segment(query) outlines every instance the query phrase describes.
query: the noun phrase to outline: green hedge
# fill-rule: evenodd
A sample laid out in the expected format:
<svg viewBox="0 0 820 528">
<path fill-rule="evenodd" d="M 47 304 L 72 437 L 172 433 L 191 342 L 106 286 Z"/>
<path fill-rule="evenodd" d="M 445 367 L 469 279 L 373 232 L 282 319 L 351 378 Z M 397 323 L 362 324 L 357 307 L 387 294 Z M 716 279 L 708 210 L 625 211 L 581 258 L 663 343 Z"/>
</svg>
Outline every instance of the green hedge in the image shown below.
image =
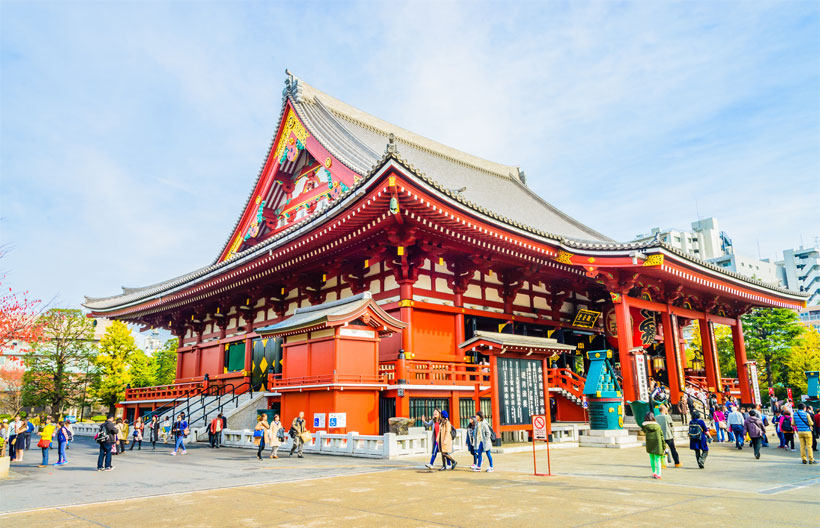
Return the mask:
<svg viewBox="0 0 820 528">
<path fill-rule="evenodd" d="M 0 414 L 0 423 L 3 419 L 7 419 L 11 422 L 13 417 L 9 414 L 5 413 L 4 414 Z"/>
<path fill-rule="evenodd" d="M 107 417 L 104 415 L 97 415 L 92 417 L 91 416 L 91 421 L 95 422 L 96 423 L 101 423 L 106 421 Z"/>
</svg>

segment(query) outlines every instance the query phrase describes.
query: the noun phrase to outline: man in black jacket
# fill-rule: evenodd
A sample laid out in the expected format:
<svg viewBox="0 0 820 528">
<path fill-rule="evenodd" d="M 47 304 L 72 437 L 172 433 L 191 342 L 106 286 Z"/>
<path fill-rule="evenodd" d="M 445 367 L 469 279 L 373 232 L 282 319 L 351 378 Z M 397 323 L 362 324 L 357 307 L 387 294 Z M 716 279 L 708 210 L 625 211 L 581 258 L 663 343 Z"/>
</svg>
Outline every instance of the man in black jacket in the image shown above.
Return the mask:
<svg viewBox="0 0 820 528">
<path fill-rule="evenodd" d="M 98 458 L 97 471 L 109 471 L 113 469 L 112 465 L 112 448 L 117 439 L 117 432 L 116 427 L 113 421 L 113 416 L 109 415 L 104 423 L 100 427 L 98 434 L 97 440 L 100 446 L 100 450 Z"/>
</svg>

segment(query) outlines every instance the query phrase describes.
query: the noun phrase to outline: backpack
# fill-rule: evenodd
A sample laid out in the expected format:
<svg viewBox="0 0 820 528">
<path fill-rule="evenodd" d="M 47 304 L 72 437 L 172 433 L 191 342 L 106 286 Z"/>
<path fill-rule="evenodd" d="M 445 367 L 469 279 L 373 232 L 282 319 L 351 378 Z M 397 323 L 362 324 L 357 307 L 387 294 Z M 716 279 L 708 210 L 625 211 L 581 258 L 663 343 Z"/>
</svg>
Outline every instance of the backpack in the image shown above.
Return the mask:
<svg viewBox="0 0 820 528">
<path fill-rule="evenodd" d="M 792 424 L 791 417 L 787 416 L 784 416 L 783 421 L 781 425 L 781 432 L 793 432 L 793 428 Z"/>
<path fill-rule="evenodd" d="M 282 428 L 280 427 L 277 432 L 277 439 L 281 441 L 283 441 L 285 440 L 285 436 L 286 434 L 284 428 Z"/>
<path fill-rule="evenodd" d="M 497 436 L 492 427 L 488 425 L 488 426 L 490 433 L 490 438 L 491 442 L 495 442 L 497 440 Z"/>
<path fill-rule="evenodd" d="M 457 430 L 456 428 L 451 426 L 451 437 L 454 441 L 456 438 L 457 434 Z"/>
<path fill-rule="evenodd" d="M 107 432 L 105 428 L 105 423 L 104 423 L 102 424 L 101 424 L 97 433 L 94 438 L 97 443 L 102 444 L 106 442 L 108 436 Z"/>
<path fill-rule="evenodd" d="M 700 439 L 703 432 L 702 428 L 699 424 L 695 423 L 690 423 L 688 430 L 688 436 L 692 439 Z"/>
</svg>

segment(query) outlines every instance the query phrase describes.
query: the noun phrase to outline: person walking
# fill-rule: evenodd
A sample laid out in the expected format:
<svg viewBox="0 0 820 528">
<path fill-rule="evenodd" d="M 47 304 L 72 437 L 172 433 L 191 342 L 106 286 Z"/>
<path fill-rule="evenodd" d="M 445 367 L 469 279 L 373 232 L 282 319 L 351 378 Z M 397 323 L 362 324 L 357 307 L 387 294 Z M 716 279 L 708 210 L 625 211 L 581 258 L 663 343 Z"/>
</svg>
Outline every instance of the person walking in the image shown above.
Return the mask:
<svg viewBox="0 0 820 528">
<path fill-rule="evenodd" d="M 449 418 L 447 411 L 441 411 L 441 425 L 439 428 L 439 435 L 438 442 L 441 447 L 442 463 L 441 471 L 446 470 L 448 466 L 447 462 L 449 461 L 450 469 L 454 470 L 458 463 L 452 458 L 451 454 L 453 450 L 453 436 L 454 430 Z"/>
<path fill-rule="evenodd" d="M 800 444 L 800 453 L 803 464 L 816 464 L 811 444 L 813 435 L 813 418 L 807 413 L 805 404 L 801 402 L 797 404 L 797 409 L 794 413 L 794 427 L 797 432 Z"/>
<path fill-rule="evenodd" d="M 56 432 L 58 443 L 58 461 L 54 466 L 61 466 L 67 464 L 66 450 L 70 437 L 70 432 L 65 421 L 59 421 L 57 427 Z"/>
<path fill-rule="evenodd" d="M 304 444 L 309 435 L 304 417 L 304 412 L 300 411 L 299 415 L 293 420 L 290 432 L 293 444 L 290 451 L 289 456 L 292 456 L 295 451 L 297 454 L 298 458 L 304 458 L 303 453 Z"/>
<path fill-rule="evenodd" d="M 128 419 L 123 419 L 122 424 L 122 435 L 120 436 L 121 444 L 120 446 L 123 453 L 125 450 L 125 445 L 129 443 L 129 435 L 131 428 L 130 424 Z"/>
<path fill-rule="evenodd" d="M 485 452 L 489 463 L 489 468 L 485 471 L 490 472 L 494 472 L 493 461 L 491 454 L 492 444 L 492 434 L 489 424 L 485 421 L 483 412 L 479 410 L 476 414 L 477 420 L 475 430 L 475 441 L 477 445 L 477 463 L 470 468 L 474 471 L 481 472 L 482 457 Z"/>
<path fill-rule="evenodd" d="M 49 466 L 49 453 L 50 447 L 56 427 L 52 422 L 52 417 L 47 415 L 45 424 L 40 433 L 40 439 L 37 445 L 42 449 L 42 462 L 38 467 L 43 468 Z"/>
<path fill-rule="evenodd" d="M 468 450 L 472 456 L 473 460 L 471 467 L 475 466 L 476 460 L 476 453 L 475 437 L 476 417 L 472 415 L 469 420 L 468 426 L 466 432 L 466 443 Z"/>
<path fill-rule="evenodd" d="M 222 417 L 222 413 L 219 413 L 217 417 L 212 420 L 209 427 L 210 437 L 210 448 L 219 448 L 221 441 L 221 435 L 223 427 Z"/>
<path fill-rule="evenodd" d="M 690 450 L 694 451 L 696 455 L 696 460 L 699 468 L 703 469 L 705 466 L 705 461 L 708 455 L 710 437 L 708 433 L 708 429 L 699 412 L 695 411 L 689 424 L 688 434 L 690 441 Z"/>
<path fill-rule="evenodd" d="M 716 441 L 720 443 L 724 442 L 725 438 L 726 424 L 726 419 L 725 415 L 720 407 L 715 409 L 712 418 L 716 433 Z"/>
<path fill-rule="evenodd" d="M 432 440 L 433 442 L 431 458 L 429 463 L 424 465 L 428 470 L 432 470 L 438 453 L 440 450 L 440 445 L 438 441 L 439 437 L 441 418 L 440 411 L 434 408 L 432 417 L 430 421 L 426 421 L 426 416 L 422 415 L 421 419 L 422 423 L 425 428 L 429 427 L 432 428 Z"/>
<path fill-rule="evenodd" d="M 278 450 L 284 440 L 284 429 L 281 423 L 279 414 L 275 414 L 268 430 L 268 440 L 269 444 L 272 448 L 269 459 L 278 459 Z"/>
<path fill-rule="evenodd" d="M 96 439 L 100 447 L 97 464 L 97 471 L 108 471 L 113 470 L 112 461 L 112 450 L 117 442 L 117 429 L 113 419 L 113 415 L 109 415 L 104 423 L 100 427 Z"/>
<path fill-rule="evenodd" d="M 257 423 L 254 429 L 253 436 L 253 442 L 258 448 L 256 456 L 258 460 L 262 460 L 261 455 L 265 447 L 265 440 L 267 436 L 269 428 L 269 425 L 267 421 L 267 417 L 264 413 L 257 416 Z"/>
<path fill-rule="evenodd" d="M 764 423 L 758 415 L 757 411 L 751 410 L 748 417 L 744 420 L 744 427 L 749 436 L 751 444 L 753 448 L 755 458 L 760 459 L 760 449 L 762 442 L 762 438 L 764 438 L 766 433 Z"/>
<path fill-rule="evenodd" d="M 782 410 L 779 425 L 780 423 L 780 429 L 784 437 L 784 448 L 793 452 L 795 451 L 794 444 L 794 428 L 791 409 L 784 407 Z"/>
<path fill-rule="evenodd" d="M 23 449 L 27 451 L 30 449 L 31 439 L 32 434 L 35 432 L 35 428 L 34 423 L 27 417 L 23 419 L 25 426 L 24 437 L 25 443 Z"/>
<path fill-rule="evenodd" d="M 170 454 L 176 456 L 178 451 L 182 451 L 179 454 L 184 455 L 188 453 L 184 444 L 184 439 L 188 433 L 188 423 L 185 419 L 185 413 L 180 413 L 176 421 L 175 421 L 171 431 L 174 437 L 175 445 L 174 449 Z"/>
<path fill-rule="evenodd" d="M 675 467 L 680 467 L 681 465 L 678 452 L 677 453 L 674 437 L 674 425 L 671 417 L 668 413 L 668 409 L 664 404 L 660 408 L 660 414 L 655 417 L 655 420 L 660 427 L 663 435 L 664 441 L 671 454 Z"/>
<path fill-rule="evenodd" d="M 734 433 L 736 448 L 740 451 L 743 447 L 745 439 L 744 421 L 745 419 L 743 415 L 737 407 L 733 407 L 727 418 L 727 425 L 731 428 L 733 435 Z"/>
<path fill-rule="evenodd" d="M 661 426 L 656 421 L 655 415 L 650 410 L 645 416 L 641 427 L 645 435 L 645 448 L 650 458 L 650 464 L 652 472 L 652 477 L 656 479 L 661 479 L 664 451 L 665 453 L 665 438 L 662 432 Z"/>
<path fill-rule="evenodd" d="M 781 412 L 778 408 L 774 413 L 772 420 L 772 424 L 774 425 L 776 434 L 777 434 L 779 440 L 779 444 L 778 448 L 782 449 L 786 449 L 785 437 L 781 430 L 780 426 L 781 416 Z"/>
<path fill-rule="evenodd" d="M 112 450 L 112 454 L 116 455 L 123 454 L 125 449 L 125 430 L 123 420 L 122 418 L 117 418 L 116 422 L 117 436 L 117 445 L 115 450 Z"/>
<path fill-rule="evenodd" d="M 134 449 L 135 445 L 139 444 L 138 450 L 141 450 L 141 446 L 143 438 L 144 426 L 141 418 L 137 418 L 133 425 L 132 438 L 132 442 L 130 450 Z"/>
<path fill-rule="evenodd" d="M 763 410 L 761 404 L 758 404 L 755 409 L 756 414 L 761 420 L 764 426 L 764 429 L 770 425 L 771 425 L 769 421 L 767 416 Z M 761 437 L 761 447 L 767 447 L 769 446 L 767 433 L 763 432 L 765 433 Z"/>
<path fill-rule="evenodd" d="M 813 417 L 814 425 L 814 435 L 813 450 L 817 452 L 817 439 L 820 438 L 820 405 L 814 410 L 816 411 Z"/>
<path fill-rule="evenodd" d="M 171 435 L 171 428 L 172 426 L 168 416 L 165 416 L 162 425 L 161 429 L 162 441 L 164 444 L 168 444 L 168 440 Z"/>
<path fill-rule="evenodd" d="M 152 450 L 156 450 L 156 444 L 159 439 L 160 429 L 160 423 L 157 415 L 152 415 L 151 420 L 148 426 L 149 429 L 150 439 L 152 446 Z"/>
</svg>

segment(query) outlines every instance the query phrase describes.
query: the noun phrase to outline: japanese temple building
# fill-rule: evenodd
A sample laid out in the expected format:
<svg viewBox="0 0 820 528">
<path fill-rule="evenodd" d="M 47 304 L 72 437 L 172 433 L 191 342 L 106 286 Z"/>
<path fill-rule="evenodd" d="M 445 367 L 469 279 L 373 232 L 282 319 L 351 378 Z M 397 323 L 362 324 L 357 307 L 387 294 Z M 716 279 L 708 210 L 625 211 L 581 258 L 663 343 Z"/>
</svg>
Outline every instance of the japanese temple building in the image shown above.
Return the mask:
<svg viewBox="0 0 820 528">
<path fill-rule="evenodd" d="M 530 414 L 545 412 L 546 392 L 555 400 L 558 420 L 584 420 L 581 402 L 589 350 L 611 349 L 626 401 L 645 398 L 647 377 L 663 373 L 675 401 L 688 384 L 712 391 L 735 390 L 745 403 L 757 398 L 745 351 L 740 316 L 754 307 L 801 308 L 806 296 L 722 269 L 655 240 L 621 244 L 561 212 L 530 189 L 521 170 L 466 154 L 376 118 L 323 93 L 288 72 L 277 127 L 247 202 L 215 262 L 182 276 L 142 288 L 123 288 L 121 295 L 85 299 L 91 315 L 170 330 L 179 340 L 176 386 L 128 391 L 124 406 L 144 413 L 172 396 L 202 385 L 248 387 L 267 392 L 269 408 L 282 409 L 284 421 L 298 413 L 345 413 L 361 434 L 384 432 L 388 417 L 429 415 L 433 407 L 448 409 L 458 425 L 480 407 L 491 417 L 495 431 L 528 429 Z M 714 338 L 715 324 L 731 326 L 739 379 L 722 378 Z M 682 328 L 698 320 L 704 348 L 701 373 L 687 368 Z M 365 396 L 342 399 L 327 396 L 341 391 Z M 315 321 L 309 327 L 298 327 L 302 320 Z"/>
</svg>

